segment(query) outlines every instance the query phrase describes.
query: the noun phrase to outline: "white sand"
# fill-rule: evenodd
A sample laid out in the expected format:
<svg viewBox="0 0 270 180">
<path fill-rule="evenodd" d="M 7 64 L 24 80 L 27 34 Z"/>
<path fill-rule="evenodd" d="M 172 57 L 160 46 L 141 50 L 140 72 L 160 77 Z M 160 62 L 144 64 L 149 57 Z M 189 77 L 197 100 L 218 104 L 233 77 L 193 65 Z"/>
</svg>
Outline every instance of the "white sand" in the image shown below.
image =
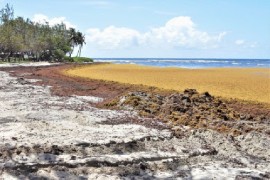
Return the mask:
<svg viewBox="0 0 270 180">
<path fill-rule="evenodd" d="M 32 62 L 16 63 L 3 63 L 1 64 L 0 62 L 0 67 L 11 67 L 24 66 L 22 67 L 35 66 L 33 67 L 38 66 L 45 66 L 56 65 L 60 63 L 52 63 L 44 61 L 45 62 Z"/>
</svg>

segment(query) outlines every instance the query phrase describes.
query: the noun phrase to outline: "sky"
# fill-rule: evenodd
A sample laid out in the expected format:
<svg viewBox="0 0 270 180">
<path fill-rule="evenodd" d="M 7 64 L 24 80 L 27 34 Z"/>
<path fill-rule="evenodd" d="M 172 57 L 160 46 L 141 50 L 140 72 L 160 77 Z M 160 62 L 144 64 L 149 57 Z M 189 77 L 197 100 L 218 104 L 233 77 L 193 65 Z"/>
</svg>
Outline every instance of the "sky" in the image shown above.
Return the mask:
<svg viewBox="0 0 270 180">
<path fill-rule="evenodd" d="M 107 57 L 142 58 L 247 58 L 270 59 L 270 0 L 45 0 L 0 0 L 0 6 L 1 8 L 8 3 L 14 7 L 15 15 L 30 19 L 35 22 L 41 22 L 48 21 L 51 25 L 63 22 L 69 27 L 74 27 L 85 34 L 87 44 L 83 47 L 82 56 L 98 58 Z"/>
</svg>

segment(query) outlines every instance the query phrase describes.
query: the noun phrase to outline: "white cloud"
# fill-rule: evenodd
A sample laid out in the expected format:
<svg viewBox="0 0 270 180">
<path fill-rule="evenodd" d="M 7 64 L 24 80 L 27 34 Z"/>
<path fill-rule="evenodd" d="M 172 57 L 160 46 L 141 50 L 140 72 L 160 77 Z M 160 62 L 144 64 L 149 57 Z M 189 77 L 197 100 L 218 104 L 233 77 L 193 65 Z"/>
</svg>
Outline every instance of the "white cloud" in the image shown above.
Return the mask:
<svg viewBox="0 0 270 180">
<path fill-rule="evenodd" d="M 219 43 L 226 34 L 226 32 L 222 32 L 215 35 L 211 35 L 205 32 L 198 30 L 193 22 L 190 17 L 180 16 L 181 17 L 176 17 L 168 21 L 164 26 L 150 29 L 148 32 L 143 33 L 131 28 L 118 27 L 110 26 L 102 30 L 94 28 L 88 29 L 87 34 L 87 41 L 91 44 L 96 44 L 99 48 L 104 49 L 120 49 L 133 47 L 137 46 L 148 47 L 169 47 L 173 48 L 177 47 L 188 48 L 213 48 L 217 47 Z"/>
<path fill-rule="evenodd" d="M 242 45 L 246 42 L 244 40 L 238 39 L 240 40 L 236 40 L 235 43 L 237 45 Z"/>
<path fill-rule="evenodd" d="M 97 45 L 103 49 L 117 49 L 126 48 L 138 44 L 138 40 L 140 37 L 140 33 L 137 31 L 132 29 L 126 28 L 117 28 L 113 26 L 112 26 L 105 28 L 103 31 L 99 29 L 91 29 L 87 30 L 87 33 L 86 40 L 92 42 L 96 43 Z"/>
<path fill-rule="evenodd" d="M 245 41 L 245 40 L 239 39 L 240 40 L 236 40 L 235 43 L 235 44 L 244 48 L 256 48 L 258 46 L 258 42 Z"/>
<path fill-rule="evenodd" d="M 63 23 L 65 24 L 67 28 L 73 28 L 77 27 L 70 22 L 66 20 L 66 17 L 59 17 L 49 18 L 48 16 L 41 14 L 35 14 L 32 20 L 33 22 L 38 23 L 45 24 L 47 21 L 51 27 L 52 26 L 58 24 Z"/>
</svg>

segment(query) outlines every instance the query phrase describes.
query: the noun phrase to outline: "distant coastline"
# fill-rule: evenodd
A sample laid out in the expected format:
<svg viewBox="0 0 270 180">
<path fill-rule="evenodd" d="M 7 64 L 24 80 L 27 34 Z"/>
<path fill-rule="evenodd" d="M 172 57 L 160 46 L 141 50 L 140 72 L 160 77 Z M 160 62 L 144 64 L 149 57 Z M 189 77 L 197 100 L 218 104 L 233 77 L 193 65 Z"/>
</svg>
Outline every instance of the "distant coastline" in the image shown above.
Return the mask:
<svg viewBox="0 0 270 180">
<path fill-rule="evenodd" d="M 230 67 L 247 68 L 270 68 L 270 59 L 241 59 L 209 58 L 94 58 L 95 62 L 109 62 L 117 64 L 134 64 L 147 66 L 168 67 L 174 67 L 189 68 L 193 69 L 200 68 L 220 68 L 227 67 L 232 68 Z"/>
</svg>

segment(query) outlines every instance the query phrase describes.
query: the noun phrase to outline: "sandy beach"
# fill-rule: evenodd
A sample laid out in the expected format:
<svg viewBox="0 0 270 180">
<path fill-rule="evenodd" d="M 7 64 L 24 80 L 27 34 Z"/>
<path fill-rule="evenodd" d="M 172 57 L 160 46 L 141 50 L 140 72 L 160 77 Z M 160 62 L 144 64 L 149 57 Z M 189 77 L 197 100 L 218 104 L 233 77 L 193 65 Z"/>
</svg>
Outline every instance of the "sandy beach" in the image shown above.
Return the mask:
<svg viewBox="0 0 270 180">
<path fill-rule="evenodd" d="M 219 1 L 198 1 L 176 0 L 170 1 L 158 0 L 136 1 L 101 0 L 53 1 L 12 1 L 0 0 L 0 180 L 166 180 L 270 180 L 270 35 L 269 30 L 270 0 L 252 1 L 237 1 L 233 0 Z"/>
<path fill-rule="evenodd" d="M 6 179 L 28 178 L 71 179 L 92 178 L 111 179 L 148 178 L 153 179 L 168 178 L 193 179 L 216 178 L 220 179 L 255 178 L 265 179 L 269 178 L 269 148 L 270 143 L 269 134 L 269 119 L 263 119 L 259 121 L 252 120 L 226 121 L 242 127 L 251 126 L 260 128 L 235 136 L 229 133 L 221 133 L 216 130 L 181 125 L 169 126 L 165 122 L 139 116 L 136 110 L 110 110 L 102 108 L 98 108 L 102 102 L 130 91 L 136 91 L 139 86 L 122 85 L 117 83 L 69 77 L 61 75 L 63 70 L 78 67 L 77 65 L 53 65 L 55 66 L 2 67 L 0 71 L 1 82 L 0 95 L 0 120 L 1 124 L 0 163 L 0 177 Z M 267 117 L 267 111 L 257 111 Z M 252 112 L 253 106 L 246 110 Z M 207 114 L 207 109 L 201 113 Z M 178 132 L 178 137 L 174 132 Z"/>
<path fill-rule="evenodd" d="M 201 92 L 207 91 L 216 96 L 220 96 L 224 98 L 234 98 L 244 100 L 270 104 L 270 70 L 266 68 L 222 68 L 200 69 L 163 68 L 133 65 L 107 64 L 105 65 L 101 65 L 78 68 L 79 69 L 72 69 L 65 72 L 68 75 L 110 81 L 117 81 L 115 82 L 152 86 L 164 89 L 182 91 L 187 88 L 195 89 Z"/>
</svg>

